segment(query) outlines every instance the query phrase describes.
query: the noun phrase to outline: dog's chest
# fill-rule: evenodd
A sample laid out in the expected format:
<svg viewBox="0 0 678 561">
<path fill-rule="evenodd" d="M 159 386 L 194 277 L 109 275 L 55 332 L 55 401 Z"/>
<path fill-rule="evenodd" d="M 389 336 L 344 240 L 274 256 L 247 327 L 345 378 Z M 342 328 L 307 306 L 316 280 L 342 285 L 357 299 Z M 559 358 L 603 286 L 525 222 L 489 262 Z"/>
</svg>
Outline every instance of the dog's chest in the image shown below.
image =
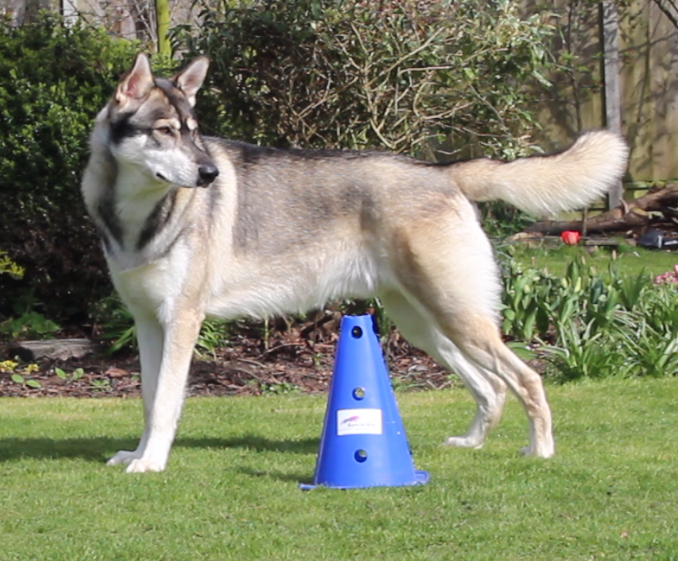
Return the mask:
<svg viewBox="0 0 678 561">
<path fill-rule="evenodd" d="M 127 265 L 133 265 L 139 254 L 121 252 L 115 257 L 107 257 L 112 279 L 116 288 L 126 303 L 135 309 L 142 310 L 161 315 L 163 311 L 171 308 L 179 297 L 184 293 L 187 274 L 190 269 L 190 254 L 188 248 L 179 243 L 168 255 L 161 259 L 150 262 L 143 262 L 134 268 Z"/>
</svg>

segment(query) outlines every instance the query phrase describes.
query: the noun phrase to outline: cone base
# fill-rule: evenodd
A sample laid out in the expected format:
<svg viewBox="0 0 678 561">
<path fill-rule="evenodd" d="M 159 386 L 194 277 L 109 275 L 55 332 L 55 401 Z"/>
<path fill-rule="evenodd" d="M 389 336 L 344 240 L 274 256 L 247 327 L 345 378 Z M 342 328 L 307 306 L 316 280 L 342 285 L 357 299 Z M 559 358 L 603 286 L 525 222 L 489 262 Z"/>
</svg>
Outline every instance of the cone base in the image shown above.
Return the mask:
<svg viewBox="0 0 678 561">
<path fill-rule="evenodd" d="M 415 479 L 412 481 L 408 481 L 400 483 L 390 484 L 369 484 L 369 483 L 357 485 L 346 485 L 327 483 L 317 483 L 311 484 L 299 483 L 299 489 L 306 491 L 315 489 L 319 487 L 334 489 L 360 489 L 378 487 L 392 487 L 415 486 L 423 485 L 429 482 L 430 477 L 429 472 L 417 470 L 415 472 Z"/>
</svg>

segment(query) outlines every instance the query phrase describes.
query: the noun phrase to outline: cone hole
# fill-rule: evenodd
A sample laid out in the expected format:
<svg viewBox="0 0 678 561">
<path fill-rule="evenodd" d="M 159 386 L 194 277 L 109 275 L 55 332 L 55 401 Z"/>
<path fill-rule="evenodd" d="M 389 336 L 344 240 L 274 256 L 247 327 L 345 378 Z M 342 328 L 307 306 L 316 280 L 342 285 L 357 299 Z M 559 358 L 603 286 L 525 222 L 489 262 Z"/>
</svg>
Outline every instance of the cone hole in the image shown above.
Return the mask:
<svg viewBox="0 0 678 561">
<path fill-rule="evenodd" d="M 364 399 L 365 395 L 365 389 L 361 387 L 358 387 L 353 390 L 352 394 L 354 399 L 358 401 Z"/>
<path fill-rule="evenodd" d="M 355 459 L 358 463 L 362 463 L 366 461 L 368 456 L 366 451 L 362 449 L 360 449 L 355 452 L 354 457 Z"/>
<path fill-rule="evenodd" d="M 360 327 L 356 326 L 352 329 L 351 333 L 353 337 L 357 339 L 361 337 L 363 333 L 362 329 Z"/>
</svg>

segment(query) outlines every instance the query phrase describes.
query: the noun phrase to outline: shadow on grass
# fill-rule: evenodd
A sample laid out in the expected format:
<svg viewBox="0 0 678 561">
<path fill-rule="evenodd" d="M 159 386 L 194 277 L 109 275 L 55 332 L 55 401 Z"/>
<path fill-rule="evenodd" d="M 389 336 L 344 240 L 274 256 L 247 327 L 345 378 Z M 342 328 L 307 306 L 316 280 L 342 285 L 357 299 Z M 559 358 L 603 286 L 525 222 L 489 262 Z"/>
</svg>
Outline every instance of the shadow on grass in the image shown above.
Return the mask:
<svg viewBox="0 0 678 561">
<path fill-rule="evenodd" d="M 287 473 L 279 471 L 264 471 L 247 468 L 240 468 L 238 472 L 248 476 L 264 478 L 269 478 L 285 482 L 289 482 L 310 484 L 313 479 L 312 473 L 307 472 L 301 473 Z"/>
<path fill-rule="evenodd" d="M 95 462 L 104 462 L 118 450 L 135 450 L 138 440 L 103 437 L 97 438 L 52 439 L 46 438 L 0 438 L 0 463 L 22 458 L 52 459 L 61 458 L 79 458 Z M 240 437 L 230 438 L 178 438 L 174 444 L 174 448 L 242 448 L 262 452 L 266 451 L 299 454 L 314 454 L 318 448 L 318 439 L 282 440 L 274 440 L 255 435 L 245 435 Z"/>
</svg>

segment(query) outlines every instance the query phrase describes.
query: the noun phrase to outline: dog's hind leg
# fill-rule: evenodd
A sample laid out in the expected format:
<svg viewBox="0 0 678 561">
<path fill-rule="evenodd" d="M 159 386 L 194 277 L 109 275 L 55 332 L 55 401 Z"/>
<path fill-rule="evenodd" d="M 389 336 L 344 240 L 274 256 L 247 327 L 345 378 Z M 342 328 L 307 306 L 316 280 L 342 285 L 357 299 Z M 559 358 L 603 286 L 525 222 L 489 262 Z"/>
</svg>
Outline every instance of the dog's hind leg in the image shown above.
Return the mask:
<svg viewBox="0 0 678 561">
<path fill-rule="evenodd" d="M 492 371 L 503 380 L 522 403 L 529 419 L 530 445 L 520 451 L 524 454 L 550 458 L 555 453 L 552 431 L 551 411 L 547 402 L 541 378 L 505 346 L 493 321 L 488 318 L 478 318 L 477 316 L 457 311 L 453 320 L 441 316 L 438 320 L 443 327 L 443 331 L 453 340 L 463 354 L 480 367 Z M 475 322 L 475 333 L 466 333 L 456 325 L 457 321 L 463 322 L 470 321 Z"/>
<path fill-rule="evenodd" d="M 418 308 L 422 309 L 470 363 L 501 378 L 522 403 L 528 417 L 530 432 L 530 443 L 523 453 L 548 458 L 554 454 L 551 413 L 540 376 L 520 360 L 502 341 L 498 324 L 498 309 L 500 298 L 499 276 L 490 245 L 475 217 L 472 208 L 463 208 L 465 202 L 456 200 L 450 210 L 441 208 L 438 215 L 393 233 L 394 268 L 399 281 Z"/>
<path fill-rule="evenodd" d="M 110 465 L 130 464 L 134 460 L 140 458 L 146 447 L 151 415 L 157 387 L 163 351 L 164 330 L 158 320 L 151 314 L 135 313 L 135 328 L 139 348 L 142 382 L 141 387 L 144 409 L 144 431 L 136 450 L 132 451 L 120 450 L 106 463 Z"/>
<path fill-rule="evenodd" d="M 490 372 L 482 369 L 468 361 L 455 345 L 436 328 L 435 320 L 419 310 L 399 291 L 391 290 L 379 295 L 388 315 L 396 324 L 403 335 L 410 343 L 426 352 L 444 366 L 456 373 L 472 394 L 476 402 L 476 414 L 465 436 L 449 437 L 444 444 L 451 446 L 478 448 L 482 447 L 489 432 L 500 420 L 504 404 L 506 386 L 500 379 Z"/>
<path fill-rule="evenodd" d="M 502 415 L 506 396 L 506 386 L 502 380 L 488 371 L 474 365 L 465 359 L 462 353 L 449 340 L 439 333 L 442 340 L 439 346 L 441 354 L 448 357 L 447 361 L 453 371 L 457 373 L 476 400 L 477 408 L 474 418 L 466 434 L 462 436 L 449 436 L 444 443 L 449 446 L 481 448 L 490 430 L 498 425 Z"/>
</svg>

